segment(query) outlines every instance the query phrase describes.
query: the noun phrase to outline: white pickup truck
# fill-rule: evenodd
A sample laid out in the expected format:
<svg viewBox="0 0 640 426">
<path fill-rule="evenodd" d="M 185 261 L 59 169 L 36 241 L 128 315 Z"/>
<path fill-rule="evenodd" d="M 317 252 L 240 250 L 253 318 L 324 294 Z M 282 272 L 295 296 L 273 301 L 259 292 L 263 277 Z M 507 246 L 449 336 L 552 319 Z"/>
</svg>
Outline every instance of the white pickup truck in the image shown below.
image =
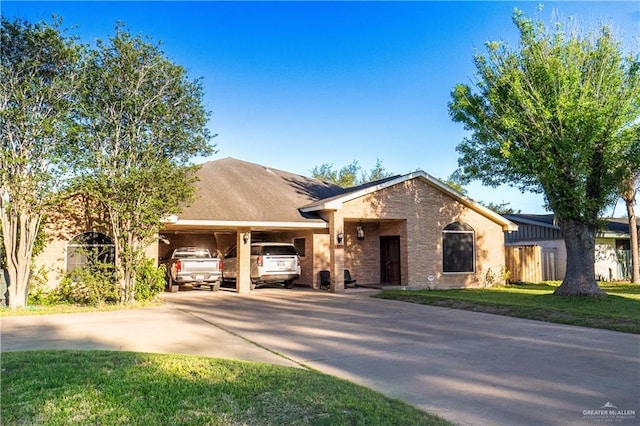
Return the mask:
<svg viewBox="0 0 640 426">
<path fill-rule="evenodd" d="M 222 263 L 220 259 L 211 255 L 208 249 L 196 247 L 182 247 L 171 250 L 161 261 L 166 267 L 166 271 L 167 289 L 171 292 L 177 292 L 180 285 L 187 284 L 192 284 L 197 286 L 206 285 L 210 286 L 211 291 L 215 291 L 219 290 L 222 277 Z"/>
</svg>

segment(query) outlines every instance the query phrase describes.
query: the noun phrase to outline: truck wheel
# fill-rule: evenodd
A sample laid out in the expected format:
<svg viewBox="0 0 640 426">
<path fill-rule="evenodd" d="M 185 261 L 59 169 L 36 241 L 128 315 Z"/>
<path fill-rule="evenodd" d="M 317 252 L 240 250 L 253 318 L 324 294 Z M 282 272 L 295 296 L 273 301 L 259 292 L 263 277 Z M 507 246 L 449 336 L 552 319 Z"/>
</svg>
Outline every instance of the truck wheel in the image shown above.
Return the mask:
<svg viewBox="0 0 640 426">
<path fill-rule="evenodd" d="M 290 289 L 294 288 L 294 284 L 293 280 L 288 280 L 284 282 L 284 286 L 286 289 Z"/>
<path fill-rule="evenodd" d="M 217 282 L 210 285 L 211 292 L 212 291 L 218 291 L 220 288 L 221 283 L 219 282 Z"/>
</svg>

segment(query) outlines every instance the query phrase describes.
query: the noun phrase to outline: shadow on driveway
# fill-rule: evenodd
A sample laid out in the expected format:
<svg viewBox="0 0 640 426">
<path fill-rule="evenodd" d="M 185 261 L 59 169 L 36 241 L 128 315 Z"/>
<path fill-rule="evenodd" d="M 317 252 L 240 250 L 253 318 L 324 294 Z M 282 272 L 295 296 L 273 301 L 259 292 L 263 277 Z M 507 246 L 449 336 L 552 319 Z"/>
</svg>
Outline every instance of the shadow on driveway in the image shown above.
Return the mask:
<svg viewBox="0 0 640 426">
<path fill-rule="evenodd" d="M 2 318 L 1 351 L 36 349 L 99 349 L 192 354 L 264 362 L 292 366 L 304 365 L 366 386 L 462 425 L 582 425 L 605 421 L 632 424 L 640 424 L 640 337 L 631 334 L 562 325 L 371 298 L 375 291 L 353 290 L 341 295 L 298 288 L 292 290 L 264 288 L 243 296 L 229 291 L 197 291 L 163 294 L 166 306 L 141 310 L 81 314 Z M 635 418 L 610 416 L 596 419 L 590 413 L 608 403 L 624 410 L 635 410 Z"/>
</svg>

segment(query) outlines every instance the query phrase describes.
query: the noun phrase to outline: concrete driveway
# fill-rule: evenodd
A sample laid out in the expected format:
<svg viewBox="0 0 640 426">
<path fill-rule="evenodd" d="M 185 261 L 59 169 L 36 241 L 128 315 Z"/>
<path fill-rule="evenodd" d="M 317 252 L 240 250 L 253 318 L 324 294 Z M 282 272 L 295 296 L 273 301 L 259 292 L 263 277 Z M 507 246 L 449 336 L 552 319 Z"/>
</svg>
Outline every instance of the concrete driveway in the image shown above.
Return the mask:
<svg viewBox="0 0 640 426">
<path fill-rule="evenodd" d="M 306 290 L 261 289 L 246 296 L 224 291 L 217 292 L 195 291 L 164 295 L 167 306 L 145 310 L 38 317 L 2 317 L 2 351 L 44 348 L 87 348 L 186 353 L 269 362 L 293 366 L 304 365 L 366 386 L 462 425 L 589 425 L 607 422 L 622 424 L 640 424 L 640 336 L 614 332 L 554 324 L 369 298 L 371 291 L 354 291 L 341 295 Z"/>
</svg>

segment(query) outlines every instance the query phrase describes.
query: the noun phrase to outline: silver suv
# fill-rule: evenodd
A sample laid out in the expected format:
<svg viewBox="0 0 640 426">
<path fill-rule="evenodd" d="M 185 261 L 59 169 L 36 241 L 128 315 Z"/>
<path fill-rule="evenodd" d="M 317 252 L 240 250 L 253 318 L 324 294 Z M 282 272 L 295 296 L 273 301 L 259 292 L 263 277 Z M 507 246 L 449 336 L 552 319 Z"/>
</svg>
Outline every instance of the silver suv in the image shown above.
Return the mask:
<svg viewBox="0 0 640 426">
<path fill-rule="evenodd" d="M 295 280 L 300 277 L 300 260 L 297 252 L 293 244 L 287 243 L 265 242 L 251 243 L 251 288 L 253 289 L 257 286 L 274 283 L 282 283 L 285 288 L 293 288 Z M 233 246 L 223 257 L 223 281 L 236 281 L 237 277 L 237 247 Z"/>
</svg>

